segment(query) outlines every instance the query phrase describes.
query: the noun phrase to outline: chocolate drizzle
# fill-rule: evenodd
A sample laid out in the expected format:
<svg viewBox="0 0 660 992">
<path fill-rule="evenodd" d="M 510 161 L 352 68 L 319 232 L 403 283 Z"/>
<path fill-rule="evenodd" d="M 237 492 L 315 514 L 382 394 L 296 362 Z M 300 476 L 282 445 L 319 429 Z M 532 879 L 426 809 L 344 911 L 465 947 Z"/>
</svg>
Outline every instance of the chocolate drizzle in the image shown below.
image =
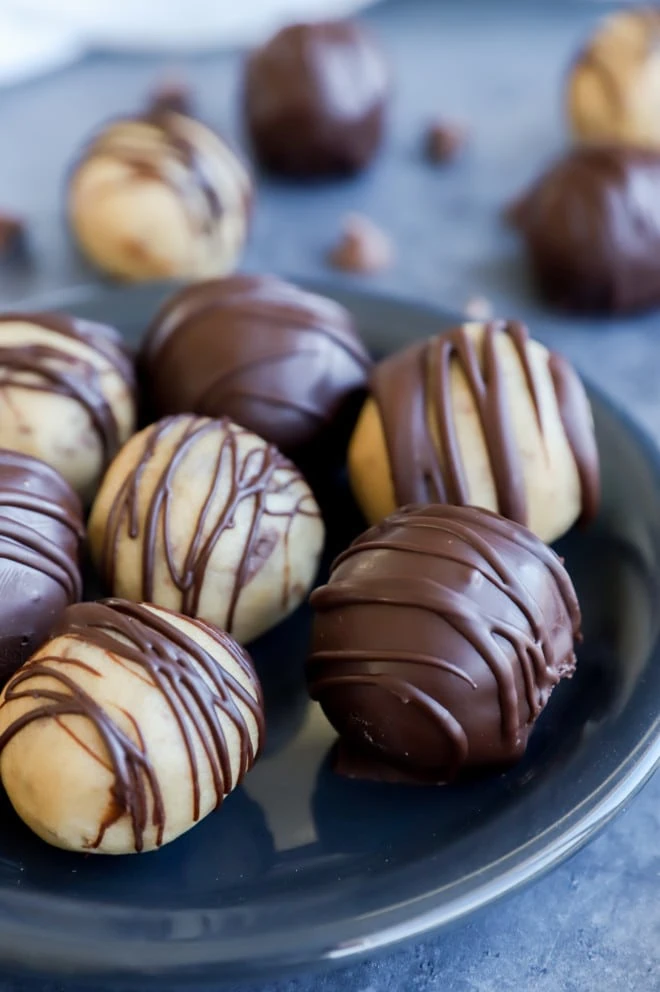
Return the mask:
<svg viewBox="0 0 660 992">
<path fill-rule="evenodd" d="M 334 562 L 328 584 L 312 593 L 311 602 L 316 614 L 312 649 L 307 666 L 308 686 L 344 739 L 344 763 L 352 747 L 359 754 L 395 767 L 420 780 L 444 781 L 455 777 L 462 767 L 509 763 L 523 753 L 529 732 L 559 679 L 574 670 L 573 640 L 579 637 L 580 613 L 572 584 L 558 557 L 534 535 L 510 521 L 476 508 L 431 505 L 404 508 L 361 536 Z"/>
<path fill-rule="evenodd" d="M 128 539 L 141 541 L 141 590 L 138 599 L 153 600 L 156 574 L 162 554 L 169 575 L 181 595 L 181 612 L 196 617 L 207 570 L 218 542 L 225 532 L 234 526 L 237 511 L 246 501 L 251 504 L 252 513 L 241 556 L 234 578 L 223 627 L 231 633 L 241 592 L 258 567 L 265 550 L 263 526 L 267 519 L 284 519 L 286 523 L 283 539 L 288 562 L 288 538 L 292 522 L 297 515 L 318 516 L 318 509 L 308 489 L 287 507 L 277 508 L 269 505 L 269 498 L 285 495 L 302 479 L 294 466 L 273 445 L 267 445 L 227 419 L 215 420 L 182 415 L 163 419 L 149 429 L 142 455 L 117 492 L 107 518 L 101 557 L 101 569 L 110 589 L 115 589 L 116 565 L 121 541 Z M 175 515 L 186 511 L 180 504 L 175 505 L 171 495 L 175 478 L 195 446 L 207 436 L 217 437 L 217 451 L 210 476 L 210 486 L 193 529 L 193 539 L 179 567 L 171 533 Z M 179 432 L 176 444 L 152 490 L 145 492 L 141 488 L 144 473 L 158 450 L 159 444 L 173 432 Z M 285 568 L 281 604 L 286 608 L 291 594 L 288 564 Z M 254 438 L 255 444 L 245 457 L 240 455 L 238 442 L 241 437 Z M 230 480 L 227 496 L 221 501 L 217 495 L 224 480 Z M 140 522 L 141 509 L 148 500 L 146 514 Z"/>
<path fill-rule="evenodd" d="M 523 372 L 542 438 L 545 432 L 537 371 L 531 358 L 527 330 L 521 323 L 496 321 L 484 325 L 482 348 L 463 325 L 397 353 L 376 366 L 372 378 L 372 390 L 383 426 L 397 504 L 434 502 L 467 505 L 471 501 L 456 424 L 451 385 L 452 363 L 457 362 L 467 381 L 478 414 L 488 454 L 500 514 L 524 525 L 528 517 L 521 451 L 512 425 L 497 337 L 505 333 L 514 346 Z M 591 520 L 597 509 L 599 488 L 598 462 L 590 411 L 581 385 L 568 363 L 551 355 L 551 374 L 564 430 L 575 460 L 582 488 L 582 520 Z"/>
<path fill-rule="evenodd" d="M 195 745 L 200 743 L 211 770 L 216 806 L 236 786 L 255 761 L 264 736 L 263 704 L 260 686 L 248 655 L 224 632 L 199 620 L 189 620 L 228 654 L 246 677 L 248 690 L 212 654 L 168 620 L 166 611 L 111 598 L 97 603 L 81 603 L 66 610 L 52 637 L 68 637 L 104 651 L 108 660 L 116 665 L 129 662 L 139 668 L 137 676 L 157 688 L 163 695 L 177 723 L 189 763 L 192 792 L 191 820 L 196 823 L 201 814 L 199 768 Z M 35 705 L 15 719 L 0 736 L 0 753 L 19 732 L 36 721 L 78 715 L 93 723 L 106 750 L 101 762 L 113 772 L 110 807 L 89 847 L 94 850 L 102 844 L 106 831 L 124 816 L 130 817 L 136 852 L 143 850 L 145 833 L 150 824 L 156 829 L 156 847 L 163 843 L 167 812 L 156 768 L 140 732 L 139 713 L 126 714 L 135 734 L 123 730 L 106 709 L 75 681 L 77 667 L 102 679 L 102 672 L 79 659 L 43 653 L 20 670 L 6 687 L 4 704 L 28 699 Z M 233 773 L 226 737 L 227 720 L 236 728 L 240 746 L 239 767 Z M 254 719 L 257 747 L 240 703 Z"/>
</svg>

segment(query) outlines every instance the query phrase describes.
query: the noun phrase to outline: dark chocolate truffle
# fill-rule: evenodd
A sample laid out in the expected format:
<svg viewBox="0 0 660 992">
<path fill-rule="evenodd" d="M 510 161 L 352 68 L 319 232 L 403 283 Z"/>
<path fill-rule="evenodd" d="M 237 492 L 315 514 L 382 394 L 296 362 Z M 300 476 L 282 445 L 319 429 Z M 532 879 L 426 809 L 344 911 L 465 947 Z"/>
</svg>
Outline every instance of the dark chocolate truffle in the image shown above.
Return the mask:
<svg viewBox="0 0 660 992">
<path fill-rule="evenodd" d="M 637 147 L 578 147 L 551 167 L 509 211 L 509 221 L 520 230 L 525 241 L 533 273 L 540 291 L 550 304 L 567 311 L 601 313 L 632 311 L 660 304 L 660 154 Z"/>
<path fill-rule="evenodd" d="M 334 301 L 304 291 L 274 277 L 245 275 L 188 286 L 173 296 L 155 317 L 143 346 L 141 358 L 144 380 L 156 416 L 189 411 L 216 418 L 226 416 L 293 455 L 334 428 L 336 434 L 347 435 L 371 364 L 347 311 Z"/>
<path fill-rule="evenodd" d="M 314 591 L 310 600 L 316 613 L 307 674 L 310 691 L 341 736 L 341 766 L 346 772 L 436 782 L 449 781 L 463 770 L 505 766 L 522 757 L 533 725 L 560 679 L 572 674 L 575 666 L 574 641 L 580 636 L 580 611 L 571 580 L 556 554 L 525 528 L 483 509 L 435 505 L 404 507 L 357 539 L 333 564 L 328 584 Z"/>
<path fill-rule="evenodd" d="M 245 74 L 244 95 L 246 121 L 256 155 L 263 165 L 275 172 L 298 177 L 350 174 L 363 168 L 373 157 L 382 142 L 390 83 L 388 67 L 379 48 L 364 28 L 352 21 L 338 21 L 296 24 L 284 28 L 248 58 Z"/>
<path fill-rule="evenodd" d="M 0 682 L 4 682 L 44 641 L 66 607 L 80 599 L 82 591 L 78 560 L 80 543 L 84 535 L 80 502 L 68 483 L 52 468 L 43 462 L 15 451 L 0 450 L 0 588 L 2 592 L 0 614 Z"/>
</svg>

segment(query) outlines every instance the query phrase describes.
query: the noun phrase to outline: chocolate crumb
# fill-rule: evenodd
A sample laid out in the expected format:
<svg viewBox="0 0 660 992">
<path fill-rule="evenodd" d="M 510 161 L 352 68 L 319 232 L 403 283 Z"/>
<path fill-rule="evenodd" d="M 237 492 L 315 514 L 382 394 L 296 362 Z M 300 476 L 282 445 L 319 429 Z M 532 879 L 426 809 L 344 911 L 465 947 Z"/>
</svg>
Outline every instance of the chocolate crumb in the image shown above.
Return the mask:
<svg viewBox="0 0 660 992">
<path fill-rule="evenodd" d="M 357 214 L 349 214 L 344 221 L 342 234 L 338 243 L 330 252 L 328 257 L 331 265 L 342 270 L 356 273 L 371 274 L 384 270 L 392 264 L 394 254 L 391 240 L 386 233 L 368 218 Z"/>
<path fill-rule="evenodd" d="M 464 309 L 464 315 L 471 320 L 490 320 L 493 316 L 493 308 L 491 303 L 487 298 L 480 296 L 476 296 L 469 299 L 466 303 Z"/>
<path fill-rule="evenodd" d="M 153 91 L 148 101 L 147 111 L 149 115 L 156 115 L 164 113 L 176 113 L 192 117 L 193 105 L 191 88 L 182 80 L 173 79 L 164 79 Z"/>
<path fill-rule="evenodd" d="M 425 149 L 427 158 L 432 162 L 439 164 L 454 161 L 462 152 L 467 142 L 468 134 L 467 130 L 463 125 L 445 121 L 436 121 L 431 124 L 427 130 L 425 140 Z"/>
<path fill-rule="evenodd" d="M 0 259 L 6 259 L 12 257 L 25 257 L 27 253 L 27 244 L 25 223 L 22 219 L 15 215 L 0 210 Z"/>
</svg>

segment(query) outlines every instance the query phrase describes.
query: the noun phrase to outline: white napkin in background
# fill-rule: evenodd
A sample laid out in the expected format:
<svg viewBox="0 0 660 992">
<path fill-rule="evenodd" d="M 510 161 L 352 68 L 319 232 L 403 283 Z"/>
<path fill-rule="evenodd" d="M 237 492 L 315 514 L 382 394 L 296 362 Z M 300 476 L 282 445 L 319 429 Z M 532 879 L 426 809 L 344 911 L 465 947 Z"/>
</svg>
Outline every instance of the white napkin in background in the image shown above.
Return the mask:
<svg viewBox="0 0 660 992">
<path fill-rule="evenodd" d="M 137 50 L 156 51 L 206 50 L 256 41 L 277 27 L 292 20 L 349 15 L 374 0 L 0 0 L 0 85 L 15 83 L 56 68 L 76 59 L 89 49 Z"/>
</svg>

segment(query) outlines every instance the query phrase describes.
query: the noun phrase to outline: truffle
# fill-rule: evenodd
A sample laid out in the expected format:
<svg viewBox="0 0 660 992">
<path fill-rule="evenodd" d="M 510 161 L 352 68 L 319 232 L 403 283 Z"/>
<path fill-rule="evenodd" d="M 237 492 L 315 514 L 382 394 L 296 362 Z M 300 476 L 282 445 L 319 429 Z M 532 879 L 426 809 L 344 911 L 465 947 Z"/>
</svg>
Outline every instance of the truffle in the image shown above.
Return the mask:
<svg viewBox="0 0 660 992">
<path fill-rule="evenodd" d="M 513 207 L 508 218 L 523 236 L 534 278 L 543 297 L 551 304 L 566 311 L 600 313 L 632 311 L 660 304 L 660 154 L 646 150 L 611 146 L 577 148 L 553 165 Z"/>
<path fill-rule="evenodd" d="M 101 269 L 114 276 L 133 281 L 173 278 L 201 279 L 224 274 L 235 269 L 246 239 L 251 203 L 251 184 L 246 170 L 229 146 L 202 123 L 178 113 L 157 109 L 150 115 L 111 122 L 91 141 L 73 171 L 69 185 L 68 208 L 70 224 L 83 252 Z"/>
<path fill-rule="evenodd" d="M 0 316 L 0 447 L 15 449 L 42 459 L 60 472 L 86 503 L 91 501 L 105 467 L 135 428 L 135 387 L 133 363 L 118 333 L 110 327 L 59 313 L 8 313 Z"/>
<path fill-rule="evenodd" d="M 45 640 L 64 609 L 81 598 L 82 588 L 79 567 L 79 551 L 84 532 L 81 506 L 78 498 L 66 481 L 53 469 L 43 462 L 16 451 L 0 450 L 0 587 L 2 591 L 0 614 L 0 684 L 4 682 Z"/>
<path fill-rule="evenodd" d="M 186 287 L 168 300 L 153 321 L 141 351 L 143 376 L 156 415 L 191 412 L 214 417 L 228 416 L 290 454 L 299 454 L 322 437 L 327 441 L 331 433 L 345 444 L 364 392 L 371 363 L 346 310 L 337 303 L 270 276 L 237 276 Z"/>
<path fill-rule="evenodd" d="M 428 340 L 418 342 L 382 361 L 373 372 L 370 396 L 364 407 L 349 446 L 349 469 L 353 491 L 369 523 L 377 523 L 400 505 L 431 502 L 483 506 L 527 526 L 547 542 L 564 533 L 579 517 L 586 522 L 596 514 L 599 491 L 598 458 L 590 408 L 583 386 L 568 362 L 529 338 L 526 328 L 517 322 L 496 321 L 489 323 L 467 323 Z"/>
<path fill-rule="evenodd" d="M 572 64 L 567 81 L 566 94 L 567 115 L 574 136 L 578 141 L 593 143 L 619 143 L 660 149 L 660 6 L 645 6 L 615 13 L 604 19 Z"/>
<path fill-rule="evenodd" d="M 73 605 L 65 611 L 48 643 L 15 674 L 0 699 L 0 776 L 17 814 L 45 841 L 62 848 L 93 853 L 120 854 L 153 850 L 186 831 L 223 801 L 254 763 L 264 739 L 262 692 L 250 658 L 226 633 L 204 622 L 187 618 L 152 605 L 109 600 Z"/>
<path fill-rule="evenodd" d="M 109 467 L 89 518 L 89 537 L 92 556 L 111 593 L 135 601 L 149 601 L 215 623 L 243 643 L 251 640 L 288 615 L 304 600 L 316 574 L 325 531 L 312 493 L 297 469 L 273 446 L 231 421 L 183 415 L 160 420 L 133 437 Z"/>
<path fill-rule="evenodd" d="M 333 564 L 328 584 L 314 591 L 311 600 L 315 615 L 311 653 L 306 665 L 309 690 L 341 737 L 338 769 L 350 775 L 439 783 L 449 781 L 462 772 L 501 768 L 521 758 L 531 731 L 558 680 L 572 674 L 575 665 L 574 640 L 579 637 L 580 613 L 572 583 L 559 558 L 528 530 L 489 512 L 475 508 L 431 505 L 403 508 L 356 540 Z"/>
<path fill-rule="evenodd" d="M 389 70 L 379 48 L 364 28 L 352 21 L 338 21 L 295 24 L 284 28 L 249 56 L 245 69 L 244 104 L 247 126 L 257 158 L 267 169 L 294 177 L 332 176 L 353 173 L 367 166 L 382 142 L 390 85 Z"/>
</svg>

